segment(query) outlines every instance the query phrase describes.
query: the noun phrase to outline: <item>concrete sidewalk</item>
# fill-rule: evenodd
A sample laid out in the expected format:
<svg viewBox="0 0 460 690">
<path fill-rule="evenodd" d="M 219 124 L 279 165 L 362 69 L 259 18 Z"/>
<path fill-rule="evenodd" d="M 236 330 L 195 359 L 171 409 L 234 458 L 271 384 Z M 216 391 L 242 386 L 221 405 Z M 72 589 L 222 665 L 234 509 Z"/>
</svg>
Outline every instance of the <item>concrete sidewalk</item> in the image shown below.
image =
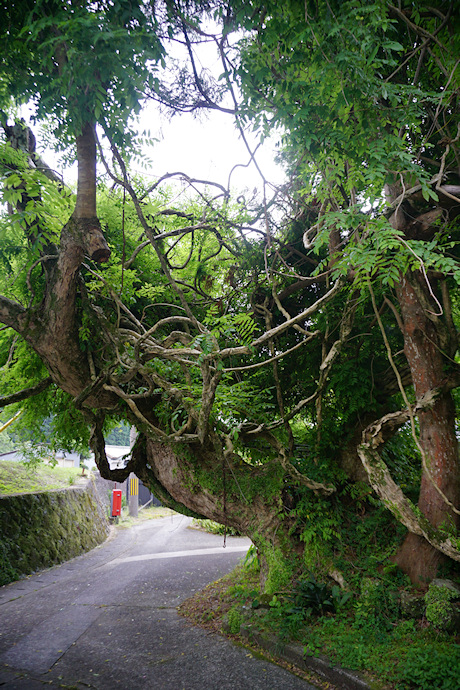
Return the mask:
<svg viewBox="0 0 460 690">
<path fill-rule="evenodd" d="M 234 645 L 226 639 L 194 627 L 177 614 L 176 606 L 196 591 L 230 571 L 244 554 L 250 543 L 244 538 L 227 538 L 228 548 L 224 549 L 222 537 L 189 529 L 190 519 L 175 515 L 139 524 L 127 530 L 117 530 L 115 537 L 91 552 L 61 565 L 0 589 L 0 685 L 6 688 L 41 689 L 45 685 L 59 687 L 107 689 L 115 687 L 128 689 L 151 688 L 162 690 L 277 690 L 312 690 L 313 686 L 275 665 L 254 657 L 248 650 Z"/>
</svg>

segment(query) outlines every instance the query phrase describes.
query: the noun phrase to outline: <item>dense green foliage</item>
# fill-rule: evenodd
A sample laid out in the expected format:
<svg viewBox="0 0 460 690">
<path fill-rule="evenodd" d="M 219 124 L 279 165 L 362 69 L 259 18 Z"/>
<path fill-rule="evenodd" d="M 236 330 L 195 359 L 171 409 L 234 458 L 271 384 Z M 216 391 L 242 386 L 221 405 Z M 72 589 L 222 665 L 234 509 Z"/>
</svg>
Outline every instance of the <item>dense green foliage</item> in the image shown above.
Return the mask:
<svg viewBox="0 0 460 690">
<path fill-rule="evenodd" d="M 127 134 L 129 117 L 140 110 L 140 97 L 146 86 L 152 88 L 155 82 L 155 66 L 162 57 L 163 51 L 154 10 L 141 3 L 126 2 L 64 3 L 52 0 L 41 0 L 37 2 L 20 2 L 2 7 L 3 19 L 1 30 L 2 52 L 0 66 L 2 81 L 2 94 L 7 94 L 18 102 L 33 102 L 36 106 L 36 117 L 52 123 L 54 134 L 64 145 L 70 132 L 79 132 L 84 122 L 93 116 L 102 121 L 119 140 Z"/>
<path fill-rule="evenodd" d="M 402 611 L 400 605 L 404 595 L 409 591 L 407 584 L 394 574 L 380 574 L 362 580 L 361 588 L 348 590 L 346 598 L 335 589 L 335 597 L 327 584 L 311 576 L 296 583 L 293 590 L 270 596 L 260 592 L 257 571 L 257 561 L 248 559 L 243 566 L 183 604 L 180 611 L 199 624 L 206 624 L 210 606 L 214 618 L 221 619 L 227 631 L 234 635 L 247 631 L 242 639 L 251 641 L 257 632 L 272 641 L 274 634 L 281 654 L 285 645 L 292 642 L 302 646 L 305 657 L 321 654 L 334 663 L 362 673 L 366 682 L 376 690 L 392 689 L 405 690 L 440 688 L 451 690 L 457 686 L 460 660 L 458 640 L 426 622 L 424 598 L 419 595 L 417 602 L 417 614 Z M 215 588 L 220 593 L 216 598 Z M 213 593 L 210 599 L 208 589 Z"/>
<path fill-rule="evenodd" d="M 83 449 L 90 443 L 102 473 L 118 480 L 133 470 L 167 505 L 196 516 L 206 517 L 249 535 L 260 552 L 262 583 L 269 594 L 285 590 L 292 581 L 304 582 L 302 596 L 321 594 L 322 609 L 347 600 L 334 586 L 361 592 L 353 624 L 360 635 L 374 626 L 385 636 L 398 620 L 392 595 L 371 581 L 401 568 L 415 583 L 425 587 L 440 567 L 458 578 L 460 488 L 455 420 L 458 389 L 460 150 L 458 55 L 460 18 L 455 3 L 365 2 L 361 0 L 270 3 L 64 3 L 56 1 L 10 7 L 2 35 L 5 41 L 0 58 L 3 138 L 0 142 L 0 166 L 6 210 L 0 221 L 0 321 L 1 402 L 11 415 L 23 409 L 16 427 L 56 448 Z M 263 137 L 277 130 L 283 135 L 280 154 L 290 181 L 274 191 L 266 179 L 260 198 L 236 198 L 220 184 L 178 175 L 188 194 L 179 193 L 172 174 L 146 181 L 130 170 L 130 156 L 137 154 L 134 116 L 149 97 L 179 109 L 219 108 L 232 112 L 242 137 L 248 127 Z M 37 122 L 45 121 L 55 149 L 76 150 L 79 178 L 75 196 L 38 157 L 26 123 L 11 124 L 18 103 L 32 101 Z M 215 40 L 224 71 L 217 83 L 197 70 L 202 17 L 220 21 Z M 126 469 L 111 472 L 103 447 L 110 431 L 135 425 L 139 435 Z M 175 73 L 166 55 L 176 40 L 185 44 L 190 62 Z M 176 86 L 169 99 L 165 92 L 176 74 Z M 98 150 L 100 179 L 93 176 Z"/>
</svg>

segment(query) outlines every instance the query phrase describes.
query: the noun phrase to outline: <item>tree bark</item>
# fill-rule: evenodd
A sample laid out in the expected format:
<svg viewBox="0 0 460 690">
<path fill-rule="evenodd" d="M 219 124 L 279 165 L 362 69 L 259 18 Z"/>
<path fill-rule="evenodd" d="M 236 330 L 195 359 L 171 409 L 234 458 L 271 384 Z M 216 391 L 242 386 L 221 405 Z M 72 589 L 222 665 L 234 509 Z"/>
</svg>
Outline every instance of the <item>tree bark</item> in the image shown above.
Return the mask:
<svg viewBox="0 0 460 690">
<path fill-rule="evenodd" d="M 58 248 L 52 246 L 52 254 L 41 255 L 40 264 L 46 267 L 46 286 L 40 304 L 35 305 L 32 298 L 28 310 L 5 297 L 0 297 L 0 315 L 2 322 L 12 327 L 26 339 L 46 365 L 54 382 L 71 395 L 79 396 L 92 380 L 87 357 L 80 347 L 79 336 L 80 319 L 77 306 L 81 264 L 86 255 L 98 262 L 106 261 L 110 256 L 110 251 L 102 232 L 96 209 L 96 144 L 95 127 L 93 123 L 86 123 L 76 141 L 78 169 L 77 199 L 73 215 L 62 229 Z M 90 395 L 85 403 L 95 407 L 116 406 L 117 397 L 104 391 L 98 391 L 97 397 Z M 30 137 L 32 132 L 27 128 L 19 127 L 18 131 Z"/>
<path fill-rule="evenodd" d="M 77 199 L 74 212 L 75 218 L 94 218 L 97 216 L 96 203 L 96 150 L 95 127 L 93 123 L 86 122 L 83 126 L 81 134 L 76 137 L 77 158 L 78 164 L 77 195 Z"/>
<path fill-rule="evenodd" d="M 286 576 L 285 587 L 301 565 L 304 546 L 293 528 L 294 523 L 285 510 L 281 498 L 285 482 L 284 472 L 276 462 L 268 463 L 262 467 L 254 467 L 225 458 L 217 438 L 210 432 L 205 443 L 171 445 L 162 443 L 140 433 L 133 447 L 129 464 L 124 470 L 115 470 L 119 482 L 132 470 L 154 493 L 165 505 L 184 514 L 200 518 L 204 517 L 236 529 L 250 538 L 257 548 L 261 559 L 261 587 L 276 589 L 282 578 Z M 116 474 L 110 471 L 104 452 L 100 421 L 94 428 L 92 447 L 96 451 L 96 460 L 103 477 L 114 479 Z M 99 428 L 99 443 L 97 443 L 97 428 Z"/>
<path fill-rule="evenodd" d="M 97 215 L 96 196 L 97 185 L 96 174 L 96 163 L 97 157 L 95 124 L 88 122 L 83 125 L 82 133 L 76 137 L 77 158 L 78 164 L 77 198 L 73 216 L 77 224 L 82 246 L 86 254 L 96 262 L 106 262 L 110 257 L 110 250 L 103 235 Z"/>
<path fill-rule="evenodd" d="M 455 406 L 450 392 L 446 392 L 435 401 L 432 407 L 419 412 L 420 444 L 426 459 L 427 468 L 423 470 L 418 505 L 420 510 L 434 527 L 444 527 L 456 528 L 459 524 L 458 516 L 452 511 L 439 491 L 458 509 L 460 493 L 460 479 L 457 438 L 455 432 Z M 441 387 L 446 377 L 446 366 L 448 362 L 443 354 L 438 331 L 425 306 L 430 302 L 426 280 L 421 272 L 403 276 L 398 288 L 398 296 L 403 322 L 405 354 L 411 369 L 413 383 L 417 401 L 429 391 Z M 398 565 L 407 573 L 414 584 L 424 584 L 435 577 L 443 556 L 419 536 L 410 533 L 401 547 L 395 559 Z"/>
</svg>

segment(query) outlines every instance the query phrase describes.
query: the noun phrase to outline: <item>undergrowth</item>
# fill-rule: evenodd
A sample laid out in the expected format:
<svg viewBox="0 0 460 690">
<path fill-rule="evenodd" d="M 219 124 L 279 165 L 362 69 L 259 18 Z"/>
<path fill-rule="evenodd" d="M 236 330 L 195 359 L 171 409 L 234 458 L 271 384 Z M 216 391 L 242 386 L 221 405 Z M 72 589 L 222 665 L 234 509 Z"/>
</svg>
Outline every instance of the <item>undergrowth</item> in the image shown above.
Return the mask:
<svg viewBox="0 0 460 690">
<path fill-rule="evenodd" d="M 259 591 L 256 577 L 243 568 L 234 572 L 222 600 L 229 606 L 233 604 L 227 616 L 227 628 L 233 634 L 237 633 L 241 624 L 276 635 L 281 649 L 288 641 L 294 641 L 304 646 L 305 655 L 325 655 L 333 662 L 352 670 L 364 672 L 372 688 L 399 690 L 458 690 L 460 674 L 460 639 L 427 625 L 426 617 L 418 620 L 400 618 L 397 589 L 386 581 L 366 583 L 361 592 L 346 597 L 342 594 L 332 594 L 332 588 L 310 576 L 291 591 L 268 597 Z"/>
<path fill-rule="evenodd" d="M 369 487 L 362 487 L 362 504 L 354 495 L 355 511 L 349 510 L 343 497 L 340 505 L 333 506 L 338 516 L 334 524 L 335 539 L 322 540 L 327 545 L 321 552 L 322 532 L 330 523 L 330 514 L 325 510 L 305 525 L 311 533 L 307 542 L 312 543 L 316 533 L 314 558 L 305 558 L 305 568 L 290 588 L 268 594 L 259 588 L 258 558 L 253 547 L 244 565 L 233 573 L 220 592 L 219 610 L 225 613 L 226 630 L 236 635 L 242 626 L 276 636 L 280 647 L 292 641 L 302 645 L 306 655 L 325 654 L 333 663 L 363 673 L 372 688 L 379 690 L 457 690 L 460 686 L 460 636 L 446 624 L 448 612 L 459 606 L 443 588 L 415 590 L 407 578 L 390 560 L 404 535 L 389 513 L 367 495 Z M 206 616 L 206 596 L 197 595 L 194 611 L 202 611 L 203 621 Z M 346 587 L 341 587 L 327 576 L 331 570 L 340 571 Z M 439 575 L 459 581 L 458 569 L 452 566 Z M 415 606 L 411 609 L 403 606 L 402 601 L 409 598 Z"/>
</svg>

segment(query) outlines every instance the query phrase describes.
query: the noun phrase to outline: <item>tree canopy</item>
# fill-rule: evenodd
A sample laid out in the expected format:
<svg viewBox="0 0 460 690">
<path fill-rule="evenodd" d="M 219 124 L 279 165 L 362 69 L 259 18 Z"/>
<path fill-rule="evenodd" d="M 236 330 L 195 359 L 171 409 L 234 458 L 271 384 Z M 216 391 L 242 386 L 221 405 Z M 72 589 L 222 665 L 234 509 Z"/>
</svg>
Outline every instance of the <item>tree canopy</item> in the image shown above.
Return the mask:
<svg viewBox="0 0 460 690">
<path fill-rule="evenodd" d="M 186 513 L 212 518 L 249 535 L 259 550 L 267 589 L 273 590 L 303 568 L 318 567 L 342 584 L 351 559 L 345 531 L 359 528 L 357 510 L 379 515 L 393 535 L 393 558 L 415 583 L 432 579 L 443 559 L 455 566 L 460 560 L 459 523 L 460 485 L 456 415 L 458 385 L 460 142 L 458 55 L 460 13 L 453 2 L 421 3 L 350 0 L 271 3 L 128 3 L 122 2 L 63 3 L 56 0 L 9 8 L 3 28 L 0 73 L 3 136 L 0 151 L 4 205 L 1 232 L 0 364 L 3 372 L 1 405 L 23 408 L 22 423 L 38 430 L 41 419 L 51 417 L 57 443 L 76 446 L 90 443 L 102 476 L 122 481 L 133 470 L 165 504 Z M 258 199 L 234 198 L 231 188 L 180 174 L 195 194 L 180 203 L 175 198 L 171 173 L 149 182 L 131 172 L 130 157 L 136 152 L 135 115 L 150 98 L 176 111 L 219 108 L 232 115 L 242 138 L 251 129 L 263 138 L 276 129 L 282 136 L 281 156 L 289 181 L 278 188 L 263 177 Z M 58 148 L 72 150 L 78 164 L 77 190 L 68 189 L 37 152 L 32 129 L 15 117 L 17 105 L 32 101 L 37 124 L 44 121 Z M 126 469 L 111 471 L 104 450 L 104 435 L 121 420 L 136 427 L 138 435 Z M 219 80 L 197 70 L 196 49 L 202 40 L 214 42 L 223 67 Z M 172 41 L 184 45 L 190 60 L 175 73 L 167 60 Z"/>
</svg>

